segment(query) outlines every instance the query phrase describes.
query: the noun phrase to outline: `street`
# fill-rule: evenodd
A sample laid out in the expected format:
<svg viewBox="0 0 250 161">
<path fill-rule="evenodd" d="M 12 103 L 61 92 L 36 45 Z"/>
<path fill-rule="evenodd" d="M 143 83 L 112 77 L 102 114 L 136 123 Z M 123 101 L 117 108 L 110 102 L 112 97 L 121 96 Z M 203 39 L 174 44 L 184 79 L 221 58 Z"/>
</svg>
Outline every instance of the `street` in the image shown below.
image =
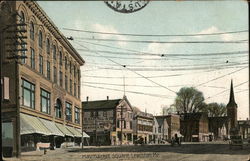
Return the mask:
<svg viewBox="0 0 250 161">
<path fill-rule="evenodd" d="M 184 143 L 180 146 L 176 146 L 172 147 L 169 145 L 153 145 L 123 146 L 114 146 L 92 147 L 84 147 L 83 152 L 79 147 L 75 148 L 59 149 L 53 150 L 48 150 L 46 155 L 43 154 L 43 151 L 27 152 L 22 153 L 22 157 L 18 160 L 32 160 L 36 161 L 41 160 L 49 160 L 54 161 L 71 160 L 78 161 L 82 160 L 91 161 L 105 160 L 110 161 L 114 161 L 118 160 L 127 161 L 133 160 L 134 161 L 154 160 L 159 161 L 210 161 L 247 161 L 249 158 L 250 146 L 244 146 L 243 150 L 239 147 L 234 147 L 230 150 L 227 142 L 219 142 L 203 143 L 199 143 Z M 19 159 L 9 158 L 5 160 L 15 161 Z"/>
</svg>

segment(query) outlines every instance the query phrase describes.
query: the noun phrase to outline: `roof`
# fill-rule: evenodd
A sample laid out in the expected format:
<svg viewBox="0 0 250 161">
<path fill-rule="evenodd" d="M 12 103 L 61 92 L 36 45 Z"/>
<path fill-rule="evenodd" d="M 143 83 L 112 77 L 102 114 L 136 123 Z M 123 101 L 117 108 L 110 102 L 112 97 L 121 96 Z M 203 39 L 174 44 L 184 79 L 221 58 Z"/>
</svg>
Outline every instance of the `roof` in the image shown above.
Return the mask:
<svg viewBox="0 0 250 161">
<path fill-rule="evenodd" d="M 203 112 L 197 112 L 195 113 L 186 113 L 180 114 L 180 119 L 183 120 L 199 120 L 202 118 L 200 117 L 207 116 L 207 114 Z"/>
<path fill-rule="evenodd" d="M 116 99 L 114 100 L 104 100 L 92 101 L 88 101 L 82 102 L 82 106 L 84 110 L 99 109 L 112 109 L 117 107 L 120 103 L 120 101 L 123 99 Z"/>
</svg>

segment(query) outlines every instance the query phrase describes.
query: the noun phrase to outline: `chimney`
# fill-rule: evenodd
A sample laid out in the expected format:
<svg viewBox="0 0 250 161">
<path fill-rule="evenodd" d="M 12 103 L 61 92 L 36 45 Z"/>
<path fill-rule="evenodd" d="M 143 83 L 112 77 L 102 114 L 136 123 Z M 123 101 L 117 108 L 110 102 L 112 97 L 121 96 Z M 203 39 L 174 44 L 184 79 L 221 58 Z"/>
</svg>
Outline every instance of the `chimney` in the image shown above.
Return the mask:
<svg viewBox="0 0 250 161">
<path fill-rule="evenodd" d="M 109 100 L 109 96 L 107 96 L 107 100 Z"/>
<path fill-rule="evenodd" d="M 89 98 L 88 95 L 86 98 L 86 99 L 88 103 Z"/>
</svg>

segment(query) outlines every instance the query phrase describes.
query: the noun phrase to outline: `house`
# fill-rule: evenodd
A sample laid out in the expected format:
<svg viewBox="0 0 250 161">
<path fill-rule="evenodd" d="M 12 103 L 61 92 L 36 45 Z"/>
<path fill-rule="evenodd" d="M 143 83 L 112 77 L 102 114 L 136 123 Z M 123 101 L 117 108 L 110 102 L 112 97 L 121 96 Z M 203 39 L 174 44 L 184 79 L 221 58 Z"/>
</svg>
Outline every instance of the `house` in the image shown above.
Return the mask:
<svg viewBox="0 0 250 161">
<path fill-rule="evenodd" d="M 5 94 L 10 93 L 5 98 L 2 109 L 3 132 L 4 134 L 3 143 L 3 151 L 7 150 L 13 156 L 20 157 L 21 150 L 35 150 L 37 147 L 37 143 L 42 142 L 50 143 L 52 147 L 59 147 L 64 142 L 74 142 L 78 144 L 81 142 L 82 122 L 80 94 L 81 94 L 80 87 L 81 81 L 80 66 L 83 66 L 85 62 L 82 58 L 43 10 L 36 1 L 1 1 L 0 6 L 0 14 L 3 21 L 1 19 L 1 29 L 5 28 L 5 31 L 1 33 L 1 39 L 0 43 L 1 47 L 2 69 L 2 75 L 5 79 Z"/>
<path fill-rule="evenodd" d="M 90 145 L 110 145 L 133 144 L 133 131 L 132 126 L 133 122 L 133 110 L 126 96 L 121 99 L 110 100 L 108 96 L 106 100 L 102 100 L 90 101 L 89 100 L 82 102 L 82 106 L 84 111 L 84 119 L 83 128 L 90 137 Z"/>
<path fill-rule="evenodd" d="M 152 134 L 155 136 L 156 144 L 158 140 L 158 143 L 162 141 L 162 140 L 167 141 L 169 137 L 168 136 L 169 125 L 168 125 L 166 117 L 162 116 L 155 116 L 155 125 L 158 125 L 153 128 L 157 128 L 158 126 L 158 132 L 157 129 L 154 129 L 154 131 L 157 132 Z"/>
<path fill-rule="evenodd" d="M 209 134 L 208 123 L 208 117 L 206 113 L 200 112 L 196 112 L 198 113 L 186 113 L 180 114 L 180 134 L 184 136 L 183 140 L 188 142 L 193 141 L 208 141 Z"/>
</svg>

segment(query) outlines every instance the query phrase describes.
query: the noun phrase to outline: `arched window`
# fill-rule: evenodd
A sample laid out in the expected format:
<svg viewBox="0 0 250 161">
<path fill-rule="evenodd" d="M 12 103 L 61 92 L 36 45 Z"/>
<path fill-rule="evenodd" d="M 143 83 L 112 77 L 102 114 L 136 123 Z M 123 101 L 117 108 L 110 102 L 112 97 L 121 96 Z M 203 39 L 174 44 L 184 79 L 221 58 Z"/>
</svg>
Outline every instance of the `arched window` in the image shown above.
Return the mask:
<svg viewBox="0 0 250 161">
<path fill-rule="evenodd" d="M 41 31 L 39 31 L 39 38 L 38 38 L 39 40 L 38 44 L 39 42 L 39 47 L 43 48 L 41 47 L 43 47 L 42 42 L 43 44 L 43 36 Z"/>
<path fill-rule="evenodd" d="M 56 60 L 56 47 L 57 46 L 53 45 L 53 59 Z"/>
<path fill-rule="evenodd" d="M 32 21 L 30 24 L 30 37 L 33 41 L 34 39 L 34 23 Z"/>
<path fill-rule="evenodd" d="M 50 54 L 50 41 L 47 37 L 46 46 L 47 55 L 48 54 Z"/>
<path fill-rule="evenodd" d="M 23 12 L 21 10 L 20 15 L 20 21 L 21 23 L 25 23 L 25 17 Z"/>
<path fill-rule="evenodd" d="M 60 100 L 61 99 L 57 99 L 56 101 L 55 110 L 55 115 L 57 118 L 61 118 L 62 116 L 62 104 Z"/>
</svg>

